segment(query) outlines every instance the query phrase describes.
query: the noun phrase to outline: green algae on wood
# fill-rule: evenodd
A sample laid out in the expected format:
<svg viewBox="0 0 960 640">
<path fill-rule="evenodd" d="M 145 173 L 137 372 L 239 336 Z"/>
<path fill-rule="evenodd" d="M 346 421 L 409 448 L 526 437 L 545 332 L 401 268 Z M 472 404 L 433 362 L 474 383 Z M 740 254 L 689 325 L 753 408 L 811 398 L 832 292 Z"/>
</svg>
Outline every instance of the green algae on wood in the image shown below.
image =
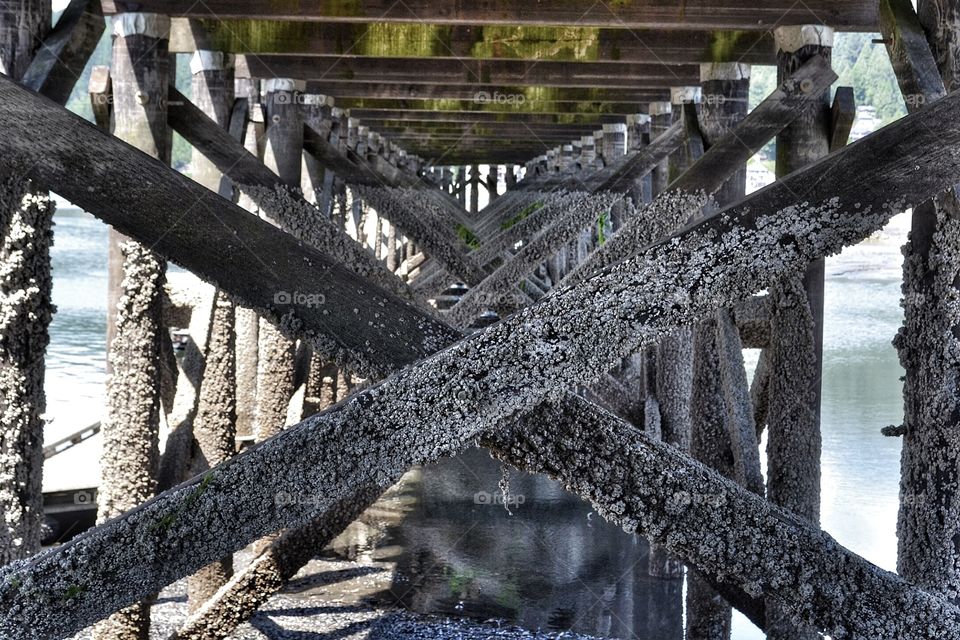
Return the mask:
<svg viewBox="0 0 960 640">
<path fill-rule="evenodd" d="M 569 26 L 553 27 L 529 26 L 485 26 L 480 33 L 480 37 L 471 50 L 471 56 L 476 59 L 504 58 L 519 59 L 569 61 L 599 61 L 600 29 L 595 27 Z"/>
</svg>

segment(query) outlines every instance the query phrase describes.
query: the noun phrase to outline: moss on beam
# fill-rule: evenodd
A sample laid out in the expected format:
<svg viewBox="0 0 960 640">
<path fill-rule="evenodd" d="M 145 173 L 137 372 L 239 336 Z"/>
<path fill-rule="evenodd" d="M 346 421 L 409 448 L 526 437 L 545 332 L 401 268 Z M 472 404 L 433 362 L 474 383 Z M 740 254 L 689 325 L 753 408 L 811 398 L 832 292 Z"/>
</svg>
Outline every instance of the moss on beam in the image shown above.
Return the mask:
<svg viewBox="0 0 960 640">
<path fill-rule="evenodd" d="M 172 23 L 170 51 L 185 52 L 203 48 L 243 54 L 272 54 L 341 55 L 400 58 L 456 58 L 474 60 L 531 60 L 559 62 L 606 62 L 615 61 L 684 63 L 734 61 L 758 62 L 757 57 L 769 57 L 768 63 L 774 62 L 772 44 L 760 45 L 765 35 L 749 31 L 634 32 L 623 29 L 582 26 L 519 26 L 478 25 L 468 28 L 447 24 L 388 22 L 327 23 L 304 21 L 279 21 L 251 18 L 245 19 L 177 18 Z"/>
</svg>

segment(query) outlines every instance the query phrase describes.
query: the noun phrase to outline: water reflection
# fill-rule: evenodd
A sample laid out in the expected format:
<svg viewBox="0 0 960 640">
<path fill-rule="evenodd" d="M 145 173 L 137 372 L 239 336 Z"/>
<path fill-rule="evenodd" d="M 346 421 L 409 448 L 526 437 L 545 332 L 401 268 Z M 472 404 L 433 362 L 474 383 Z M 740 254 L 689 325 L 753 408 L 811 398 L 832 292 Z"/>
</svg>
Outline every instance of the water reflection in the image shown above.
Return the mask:
<svg viewBox="0 0 960 640">
<path fill-rule="evenodd" d="M 342 536 L 333 547 L 339 554 L 368 561 L 392 560 L 397 564 L 389 592 L 378 595 L 381 602 L 402 606 L 417 612 L 485 619 L 502 619 L 529 629 L 566 630 L 605 637 L 682 639 L 682 583 L 647 576 L 648 545 L 642 538 L 627 533 L 598 517 L 587 504 L 549 479 L 511 472 L 508 500 L 512 515 L 504 508 L 499 485 L 501 467 L 484 452 L 475 449 L 412 472 L 376 506 L 376 512 Z"/>
</svg>

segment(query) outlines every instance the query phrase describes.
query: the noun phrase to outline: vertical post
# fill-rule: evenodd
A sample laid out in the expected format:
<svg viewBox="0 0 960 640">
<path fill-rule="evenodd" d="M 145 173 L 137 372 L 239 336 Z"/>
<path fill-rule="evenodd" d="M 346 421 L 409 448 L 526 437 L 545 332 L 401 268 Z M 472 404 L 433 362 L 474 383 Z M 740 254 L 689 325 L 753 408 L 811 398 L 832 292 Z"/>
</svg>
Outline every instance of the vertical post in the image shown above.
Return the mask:
<svg viewBox="0 0 960 640">
<path fill-rule="evenodd" d="M 673 108 L 671 102 L 661 101 L 649 103 L 649 114 L 651 118 L 650 135 L 651 141 L 663 133 L 671 126 L 673 118 L 672 114 Z M 651 172 L 651 196 L 655 197 L 660 193 L 665 190 L 669 182 L 669 160 L 665 159 L 657 164 Z"/>
<path fill-rule="evenodd" d="M 115 333 L 109 345 L 109 358 L 113 368 L 107 384 L 107 413 L 102 427 L 103 445 L 98 512 L 98 522 L 103 522 L 132 508 L 152 497 L 157 469 L 160 392 L 159 351 L 163 327 L 161 319 L 161 297 L 165 276 L 165 261 L 144 247 L 111 231 L 112 250 L 123 257 L 122 280 L 113 284 L 118 287 Z M 167 92 L 170 74 L 168 48 L 170 21 L 168 17 L 149 13 L 125 13 L 115 16 L 112 67 L 112 81 L 114 101 L 114 135 L 164 162 L 170 162 L 170 153 L 167 120 Z M 95 627 L 95 637 L 110 640 L 145 637 L 149 628 L 149 604 L 142 602 L 121 610 Z"/>
<path fill-rule="evenodd" d="M 248 441 L 253 438 L 256 411 L 259 327 L 259 316 L 252 310 L 241 306 L 236 309 L 235 329 L 236 373 L 236 433 L 238 441 Z M 244 147 L 256 158 L 263 158 L 263 148 L 262 144 L 264 125 L 260 100 L 260 82 L 254 79 L 237 78 L 234 85 L 236 98 L 247 98 L 249 107 L 249 117 L 244 138 Z M 258 208 L 248 196 L 241 194 L 239 201 L 240 206 L 252 212 L 256 212 Z"/>
<path fill-rule="evenodd" d="M 602 125 L 603 131 L 603 154 L 607 163 L 615 163 L 626 154 L 627 148 L 628 128 L 626 123 L 609 123 Z M 609 222 L 609 229 L 604 231 L 616 231 L 621 225 L 621 212 L 619 207 L 614 207 Z"/>
<path fill-rule="evenodd" d="M 671 88 L 672 121 L 676 122 L 685 118 L 690 109 L 698 109 L 701 101 L 701 86 L 683 86 Z M 671 155 L 669 159 L 669 175 L 668 184 L 680 176 L 699 156 L 694 157 L 689 144 L 685 144 Z M 699 155 L 704 151 L 699 149 Z"/>
<path fill-rule="evenodd" d="M 491 203 L 496 200 L 498 196 L 499 175 L 500 165 L 489 165 L 486 184 L 489 197 L 489 202 Z"/>
<path fill-rule="evenodd" d="M 273 324 L 261 319 L 259 326 L 259 338 L 255 438 L 260 441 L 278 433 L 285 425 L 289 404 L 294 392 L 295 343 L 280 334 Z M 266 146 L 264 154 L 264 163 L 279 176 L 289 188 L 299 188 L 303 142 L 303 127 L 299 105 L 298 83 L 291 79 L 278 78 L 264 81 L 264 106 Z M 292 292 L 275 292 L 276 295 L 285 297 Z"/>
<path fill-rule="evenodd" d="M 479 190 L 481 183 L 479 165 L 473 164 L 471 171 L 470 185 L 471 189 L 470 200 L 470 213 L 476 215 L 479 210 Z"/>
<path fill-rule="evenodd" d="M 456 170 L 456 176 L 455 183 L 457 191 L 457 199 L 462 208 L 466 209 L 466 199 L 467 185 L 466 168 L 460 165 Z"/>
<path fill-rule="evenodd" d="M 646 397 L 647 415 L 653 414 L 659 422 L 659 438 L 680 450 L 690 451 L 691 431 L 690 405 L 693 371 L 693 348 L 691 329 L 680 329 L 662 338 L 657 346 L 645 354 L 645 367 L 654 371 Z M 657 115 L 651 117 L 657 125 L 658 133 L 667 129 L 672 122 L 685 116 L 685 110 L 699 100 L 699 87 L 682 87 L 671 89 L 671 102 L 656 109 Z M 659 546 L 651 545 L 649 564 L 649 575 L 668 579 L 675 584 L 682 584 L 684 569 L 682 563 Z M 660 194 L 667 186 L 689 163 L 686 149 L 680 149 L 657 166 L 651 185 L 653 198 Z M 676 588 L 663 595 L 674 595 L 681 603 L 678 608 L 682 609 L 682 589 Z M 682 630 L 683 624 L 678 615 L 675 625 Z"/>
<path fill-rule="evenodd" d="M 302 150 L 301 185 L 304 199 L 316 205 L 324 216 L 329 216 L 328 212 L 324 207 L 327 174 L 330 174 L 330 182 L 332 186 L 332 172 L 326 171 L 312 154 Z M 321 94 L 303 94 L 302 101 L 303 121 L 305 125 L 310 125 L 329 139 L 330 130 L 332 126 L 331 115 L 333 104 L 333 99 Z"/>
<path fill-rule="evenodd" d="M 18 294 L 2 296 L 0 307 L 4 325 L 0 341 L 0 396 L 3 406 L 0 423 L 0 566 L 36 553 L 41 547 L 42 501 L 43 432 L 45 353 L 49 340 L 48 327 L 53 311 L 51 301 L 52 281 L 49 251 L 52 240 L 53 203 L 44 194 L 36 192 L 30 182 L 0 171 L 0 289 Z M 0 3 L 0 71 L 14 78 L 21 78 L 51 24 L 49 0 L 22 0 Z"/>
<path fill-rule="evenodd" d="M 905 418 L 902 449 L 900 503 L 898 523 L 898 573 L 908 581 L 956 603 L 960 603 L 960 459 L 960 441 L 955 437 L 960 424 L 960 397 L 956 392 L 958 365 L 954 356 L 958 343 L 955 301 L 960 292 L 957 282 L 958 258 L 956 237 L 960 237 L 960 204 L 952 191 L 914 209 L 910 237 L 904 251 L 904 324 L 895 341 L 906 375 L 904 380 Z M 918 13 L 947 92 L 954 92 L 960 84 L 960 71 L 955 64 L 960 54 L 960 4 L 955 0 L 918 0 Z"/>
<path fill-rule="evenodd" d="M 721 384 L 720 365 L 721 354 L 717 342 L 717 321 L 711 320 L 695 328 L 692 344 L 693 348 L 692 386 L 689 392 L 692 398 L 690 451 L 695 458 L 729 478 L 734 479 L 733 457 L 725 408 L 726 401 Z M 715 143 L 736 126 L 747 114 L 750 71 L 749 65 L 734 63 L 708 63 L 701 65 L 702 106 L 699 117 L 701 130 L 707 144 Z M 688 572 L 686 636 L 688 640 L 724 640 L 730 637 L 732 609 L 699 574 Z M 715 196 L 720 206 L 739 200 L 745 194 L 746 172 L 742 165 Z"/>
<path fill-rule="evenodd" d="M 196 476 L 227 460 L 236 451 L 236 396 L 235 307 L 231 300 L 220 291 L 215 291 L 210 326 L 204 357 L 204 365 L 193 429 L 193 440 L 189 476 Z M 234 61 L 232 55 L 206 50 L 197 50 L 191 60 L 193 102 L 223 129 L 229 128 L 234 98 Z M 203 568 L 188 579 L 188 605 L 191 612 L 195 611 L 214 594 L 232 576 L 232 557 L 228 556 Z M 219 189 L 222 173 L 198 150 L 194 149 L 191 161 L 194 179 L 213 191 Z"/>
<path fill-rule="evenodd" d="M 787 277 L 773 284 L 770 289 L 773 308 L 770 352 L 772 365 L 768 416 L 768 469 L 767 492 L 769 500 L 814 524 L 819 524 L 820 506 L 820 390 L 822 354 L 824 264 L 822 259 L 810 265 L 806 272 Z M 780 178 L 829 154 L 830 120 L 829 92 L 825 92 L 821 101 L 813 103 L 777 136 L 776 175 Z M 782 81 L 813 56 L 820 55 L 830 59 L 834 32 L 830 28 L 817 25 L 779 27 L 775 32 L 778 54 L 778 81 Z M 798 629 L 775 603 L 767 603 L 768 638 L 817 638 L 816 632 Z"/>
<path fill-rule="evenodd" d="M 620 158 L 626 153 L 627 135 L 627 127 L 626 123 L 608 123 L 602 125 L 603 137 L 603 157 L 608 164 L 613 162 Z"/>
</svg>

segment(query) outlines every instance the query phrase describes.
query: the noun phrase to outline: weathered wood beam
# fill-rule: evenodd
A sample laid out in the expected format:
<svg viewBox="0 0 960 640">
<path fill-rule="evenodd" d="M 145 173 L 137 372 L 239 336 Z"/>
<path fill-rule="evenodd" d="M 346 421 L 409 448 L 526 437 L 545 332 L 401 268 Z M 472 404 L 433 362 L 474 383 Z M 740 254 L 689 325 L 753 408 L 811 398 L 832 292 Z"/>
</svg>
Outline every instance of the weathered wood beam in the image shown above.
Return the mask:
<svg viewBox="0 0 960 640">
<path fill-rule="evenodd" d="M 91 55 L 96 48 L 105 27 L 104 17 L 96 0 L 72 0 L 60 17 L 53 29 L 45 39 L 21 79 L 21 83 L 61 104 L 66 104 Z"/>
<path fill-rule="evenodd" d="M 192 146 L 198 150 L 236 185 L 254 184 L 269 187 L 278 186 L 284 184 L 279 176 L 264 165 L 258 158 L 253 155 L 228 131 L 219 125 L 171 85 L 169 90 L 168 123 L 172 129 L 178 133 Z"/>
<path fill-rule="evenodd" d="M 637 102 L 612 102 L 594 101 L 570 102 L 540 101 L 535 103 L 518 101 L 511 103 L 491 101 L 456 100 L 419 100 L 342 98 L 337 101 L 339 107 L 352 110 L 357 108 L 396 109 L 422 109 L 438 111 L 471 111 L 495 113 L 529 113 L 590 114 L 596 115 L 607 114 L 629 114 L 638 112 Z"/>
<path fill-rule="evenodd" d="M 359 166 L 344 155 L 337 146 L 327 140 L 326 136 L 308 123 L 304 129 L 304 150 L 313 156 L 324 168 L 332 171 L 346 183 L 355 184 L 381 184 L 386 180 Z"/>
<path fill-rule="evenodd" d="M 493 149 L 487 150 L 482 149 L 472 150 L 465 149 L 452 152 L 448 149 L 425 147 L 417 147 L 412 144 L 408 144 L 409 150 L 414 151 L 419 155 L 440 165 L 452 165 L 456 166 L 471 164 L 475 162 L 487 164 L 521 164 L 531 157 L 546 152 L 546 147 L 537 147 L 524 150 L 504 151 Z"/>
<path fill-rule="evenodd" d="M 900 0 L 881 0 L 880 5 L 880 27 L 892 66 L 908 111 L 912 113 L 929 103 L 939 99 L 946 95 L 946 90 L 922 25 L 911 3 Z"/>
<path fill-rule="evenodd" d="M 243 54 L 345 55 L 387 57 L 416 55 L 423 58 L 454 57 L 465 59 L 517 59 L 586 62 L 592 61 L 659 62 L 670 64 L 731 61 L 753 64 L 775 64 L 773 42 L 769 33 L 763 31 L 733 32 L 709 30 L 607 29 L 568 25 L 561 29 L 526 26 L 458 26 L 416 23 L 402 25 L 387 23 L 284 22 L 238 19 L 188 19 L 174 19 L 171 31 L 171 49 L 178 52 L 191 52 L 197 49 L 211 49 Z"/>
<path fill-rule="evenodd" d="M 360 108 L 350 110 L 350 115 L 365 122 L 376 123 L 381 121 L 394 122 L 445 122 L 468 123 L 519 123 L 552 125 L 577 124 L 592 124 L 595 130 L 599 124 L 621 122 L 622 116 L 615 114 L 577 114 L 519 113 L 515 114 L 468 111 L 463 112 L 451 111 L 430 111 L 413 109 L 407 110 L 385 110 Z"/>
<path fill-rule="evenodd" d="M 487 101 L 517 102 L 538 104 L 544 103 L 593 102 L 597 101 L 646 103 L 660 99 L 669 94 L 664 86 L 624 85 L 622 78 L 618 84 L 611 81 L 610 86 L 588 87 L 545 86 L 532 84 L 515 86 L 475 82 L 442 84 L 402 82 L 379 82 L 323 80 L 308 82 L 306 90 L 331 95 L 338 99 L 347 98 L 360 98 L 417 101 L 446 100 L 473 101 L 480 103 Z"/>
<path fill-rule="evenodd" d="M 44 184 L 55 185 L 60 195 L 233 295 L 261 314 L 290 329 L 301 324 L 328 328 L 324 336 L 314 330 L 308 336 L 317 350 L 333 357 L 339 354 L 360 369 L 382 370 L 386 362 L 415 361 L 432 351 L 438 336 L 421 330 L 426 316 L 390 294 L 383 292 L 350 274 L 334 260 L 300 242 L 164 165 L 97 129 L 93 125 L 25 89 L 5 77 L 0 77 L 0 127 L 5 133 L 3 162 L 19 167 Z M 385 354 L 372 346 L 370 332 L 357 330 L 357 317 L 371 318 L 390 312 L 404 318 L 410 333 L 401 336 L 377 323 L 372 329 L 392 353 Z M 308 305 L 284 304 L 281 292 L 300 292 L 318 303 Z M 337 300 L 337 305 L 322 305 L 322 300 Z M 122 166 L 126 180 L 116 172 Z M 250 263 L 260 265 L 251 274 Z"/>
<path fill-rule="evenodd" d="M 174 16 L 217 19 L 236 18 L 274 20 L 336 22 L 385 22 L 484 25 L 488 24 L 517 25 L 608 27 L 636 29 L 721 29 L 766 31 L 780 25 L 810 23 L 812 19 L 850 31 L 874 31 L 877 23 L 877 6 L 864 0 L 852 0 L 840 3 L 829 0 L 809 0 L 800 6 L 787 0 L 766 0 L 746 6 L 735 0 L 698 0 L 677 5 L 648 0 L 597 6 L 588 0 L 543 0 L 534 7 L 511 0 L 497 0 L 479 5 L 447 0 L 412 0 L 399 4 L 384 0 L 361 0 L 345 4 L 340 2 L 291 7 L 283 5 L 268 5 L 252 0 L 212 0 L 199 4 L 186 0 L 105 0 L 104 11 L 112 14 L 133 6 L 136 10 L 161 12 Z"/>
<path fill-rule="evenodd" d="M 841 148 L 847 144 L 856 116 L 856 103 L 852 87 L 838 87 L 835 93 L 831 113 L 830 148 L 831 152 Z"/>
<path fill-rule="evenodd" d="M 596 122 L 579 125 L 567 125 L 512 123 L 473 123 L 431 122 L 415 123 L 400 121 L 379 121 L 361 120 L 363 124 L 392 140 L 398 135 L 446 135 L 453 134 L 498 137 L 508 135 L 564 136 L 563 140 L 568 143 L 573 140 L 592 133 L 596 128 Z"/>
<path fill-rule="evenodd" d="M 669 66 L 658 63 L 588 62 L 567 62 L 510 60 L 468 60 L 448 57 L 436 59 L 344 56 L 262 56 L 238 56 L 237 71 L 239 77 L 273 77 L 280 73 L 305 81 L 392 82 L 426 84 L 487 84 L 501 86 L 532 86 L 595 87 L 631 85 L 669 87 L 672 82 L 695 82 L 699 69 L 694 65 Z"/>
<path fill-rule="evenodd" d="M 454 451 L 483 432 L 495 432 L 513 415 L 573 381 L 599 378 L 614 361 L 667 331 L 764 288 L 773 273 L 784 272 L 867 237 L 897 212 L 949 186 L 960 177 L 960 160 L 949 149 L 960 140 L 960 95 L 900 121 L 757 194 L 601 276 L 549 296 L 533 310 L 503 322 L 404 371 L 333 410 L 293 428 L 215 470 L 62 547 L 0 571 L 0 631 L 33 638 L 64 637 L 105 612 L 151 591 L 264 533 L 304 522 L 368 482 L 387 485 L 414 463 Z M 718 535 L 751 541 L 751 551 L 793 564 L 742 563 L 743 551 L 735 545 L 702 546 L 703 536 L 666 535 L 670 525 L 644 520 L 629 522 L 678 553 L 704 554 L 742 568 L 725 574 L 760 593 L 780 595 L 798 615 L 833 635 L 876 636 L 879 630 L 904 638 L 960 638 L 960 611 L 865 562 L 798 520 L 752 499 L 693 464 L 676 467 L 670 457 L 672 472 L 654 476 L 653 488 L 670 478 L 668 494 L 633 491 L 621 501 L 651 494 L 662 507 L 679 489 L 708 490 L 730 508 L 685 501 L 679 513 L 700 519 L 701 508 L 737 522 L 732 526 L 713 521 L 702 524 Z M 56 128 L 36 127 L 39 109 L 34 98 L 25 112 L 19 89 L 0 79 L 0 148 L 7 158 L 25 154 L 29 164 L 38 161 L 29 136 L 57 137 Z M 643 477 L 645 461 L 621 459 L 639 448 L 611 448 L 634 477 Z M 279 506 L 274 496 L 292 486 L 313 499 Z M 542 446 L 593 446 L 592 438 L 549 438 Z M 41 161 L 36 170 L 47 179 L 63 179 L 66 169 Z M 605 514 L 659 512 L 641 509 L 622 511 L 594 494 Z M 117 176 L 84 172 L 85 183 L 95 185 Z M 864 189 L 864 175 L 878 176 L 883 188 Z M 838 590 L 855 589 L 860 597 L 836 598 Z M 803 584 L 826 597 L 811 599 Z M 283 462 L 284 475 L 267 470 Z M 607 473 L 604 466 L 580 471 Z"/>
</svg>

